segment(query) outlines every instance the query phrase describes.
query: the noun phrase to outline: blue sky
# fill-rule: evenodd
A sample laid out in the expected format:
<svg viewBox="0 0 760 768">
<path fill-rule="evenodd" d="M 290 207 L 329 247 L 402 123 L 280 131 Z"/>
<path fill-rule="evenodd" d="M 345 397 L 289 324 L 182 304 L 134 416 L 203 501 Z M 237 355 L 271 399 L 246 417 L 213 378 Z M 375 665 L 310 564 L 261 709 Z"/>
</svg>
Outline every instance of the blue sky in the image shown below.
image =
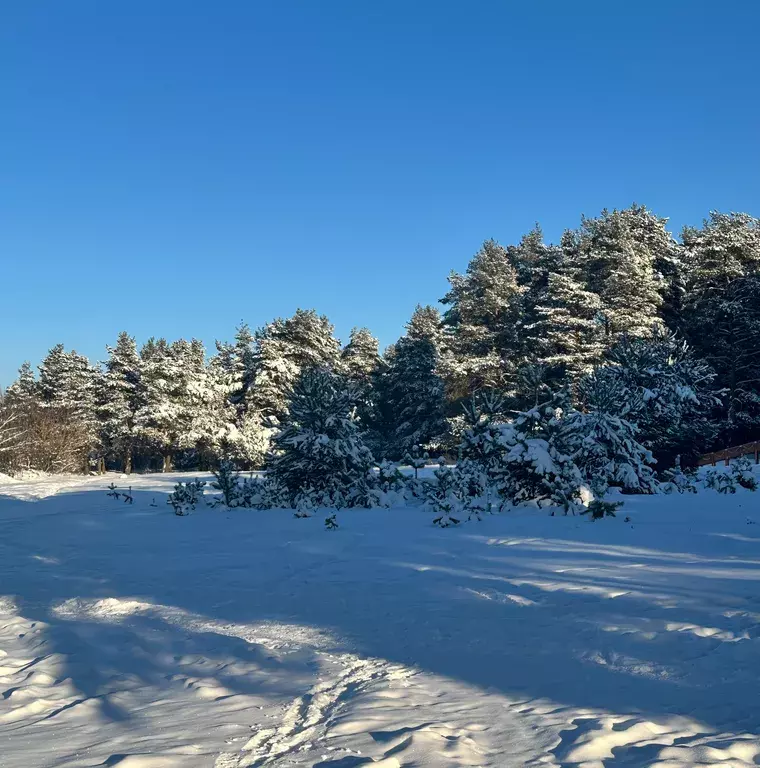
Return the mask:
<svg viewBox="0 0 760 768">
<path fill-rule="evenodd" d="M 36 363 L 58 340 L 98 360 L 122 328 L 138 336 L 230 338 L 241 318 L 255 326 L 303 307 L 315 307 L 332 319 L 344 340 L 353 325 L 367 325 L 387 344 L 396 338 L 417 302 L 435 302 L 445 291 L 449 269 L 462 269 L 485 237 L 514 242 L 538 220 L 551 240 L 601 208 L 643 203 L 671 219 L 674 228 L 701 221 L 711 208 L 760 214 L 760 49 L 756 43 L 760 4 L 753 2 L 646 1 L 636 2 L 381 0 L 256 1 L 100 0 L 12 0 L 4 3 L 0 33 L 0 175 L 0 385 L 8 384 L 24 358 Z"/>
</svg>

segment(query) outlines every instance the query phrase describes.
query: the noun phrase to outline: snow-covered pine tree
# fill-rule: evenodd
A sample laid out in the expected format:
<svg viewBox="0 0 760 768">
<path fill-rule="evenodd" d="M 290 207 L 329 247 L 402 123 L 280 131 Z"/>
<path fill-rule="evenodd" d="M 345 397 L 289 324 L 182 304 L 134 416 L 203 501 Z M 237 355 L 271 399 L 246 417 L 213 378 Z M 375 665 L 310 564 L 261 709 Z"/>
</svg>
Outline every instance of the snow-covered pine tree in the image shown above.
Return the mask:
<svg viewBox="0 0 760 768">
<path fill-rule="evenodd" d="M 400 338 L 386 358 L 387 368 L 382 382 L 381 409 L 389 422 L 387 453 L 393 459 L 399 459 L 416 444 L 425 448 L 436 445 L 446 431 L 444 384 L 439 374 L 439 352 L 437 347 L 440 322 L 440 316 L 434 308 L 418 306 L 406 327 L 406 334 Z"/>
<path fill-rule="evenodd" d="M 443 528 L 459 525 L 462 520 L 463 504 L 458 492 L 457 481 L 455 470 L 448 466 L 441 458 L 438 469 L 434 470 L 435 482 L 426 484 L 425 497 L 426 505 L 436 516 L 433 520 L 433 524 Z"/>
<path fill-rule="evenodd" d="M 593 219 L 583 218 L 579 232 L 573 243 L 569 238 L 564 241 L 569 261 L 580 268 L 586 288 L 599 296 L 601 307 L 600 317 L 608 344 L 612 344 L 619 335 L 648 336 L 661 321 L 661 309 L 663 305 L 663 279 L 657 268 L 659 254 L 654 250 L 657 241 L 652 237 L 648 227 L 653 226 L 651 214 L 642 207 L 635 206 L 623 211 L 603 211 L 599 217 Z M 639 222 L 645 216 L 647 227 L 642 227 Z"/>
<path fill-rule="evenodd" d="M 536 302 L 532 309 L 530 322 L 523 326 L 522 334 L 527 356 L 529 349 L 552 373 L 551 378 L 558 381 L 573 380 L 590 371 L 601 358 L 604 348 L 604 334 L 600 317 L 602 308 L 600 296 L 585 288 L 576 270 L 570 265 L 547 275 L 545 289 L 536 296 Z"/>
<path fill-rule="evenodd" d="M 17 378 L 7 389 L 5 393 L 6 405 L 16 408 L 24 408 L 37 403 L 40 397 L 40 391 L 31 364 L 26 360 L 19 369 Z"/>
<path fill-rule="evenodd" d="M 226 424 L 219 421 L 226 415 L 220 410 L 219 394 L 206 363 L 206 352 L 203 343 L 196 338 L 189 341 L 181 340 L 170 345 L 175 368 L 178 372 L 177 386 L 179 399 L 177 449 L 181 452 L 184 466 L 197 466 L 200 461 L 206 468 L 219 457 L 216 448 L 220 433 Z"/>
<path fill-rule="evenodd" d="M 670 467 L 677 454 L 692 459 L 705 451 L 718 430 L 713 412 L 721 403 L 715 384 L 715 373 L 705 361 L 696 357 L 686 341 L 663 329 L 656 329 L 651 338 L 634 338 L 623 336 L 607 356 L 607 363 L 596 372 L 599 377 L 611 377 L 617 380 L 621 388 L 631 394 L 625 400 L 625 418 L 637 424 L 639 442 L 652 451 L 659 464 Z"/>
<path fill-rule="evenodd" d="M 557 377 L 555 369 L 540 361 L 523 362 L 517 370 L 514 395 L 512 401 L 516 410 L 526 410 L 536 406 L 550 398 L 552 393 L 557 386 L 555 381 Z"/>
<path fill-rule="evenodd" d="M 313 367 L 336 368 L 340 360 L 341 345 L 334 335 L 334 328 L 326 316 L 317 314 L 315 310 L 298 310 L 291 318 L 275 320 L 255 333 L 254 366 L 254 376 L 251 389 L 251 405 L 266 419 L 270 418 L 281 419 L 287 414 L 288 400 L 301 371 Z"/>
<path fill-rule="evenodd" d="M 355 328 L 351 330 L 349 341 L 343 349 L 341 354 L 342 368 L 348 380 L 358 385 L 368 387 L 372 385 L 373 376 L 381 362 L 378 339 L 366 328 Z"/>
<path fill-rule="evenodd" d="M 515 329 L 516 339 L 516 348 L 512 352 L 512 367 L 518 369 L 527 363 L 543 365 L 550 354 L 551 346 L 539 322 L 541 318 L 538 312 L 541 305 L 546 303 L 550 276 L 563 270 L 565 255 L 561 247 L 545 243 L 541 229 L 537 224 L 534 229 L 523 237 L 519 245 L 511 245 L 507 247 L 508 258 L 516 271 L 521 291 L 519 313 Z"/>
<path fill-rule="evenodd" d="M 216 342 L 217 352 L 210 360 L 207 370 L 212 406 L 207 412 L 208 430 L 216 435 L 211 449 L 217 456 L 233 460 L 242 467 L 255 468 L 262 466 L 273 430 L 257 408 L 253 384 L 256 374 L 256 339 L 246 324 L 241 324 L 237 329 L 234 344 Z"/>
<path fill-rule="evenodd" d="M 705 358 L 716 372 L 718 387 L 725 390 L 720 416 L 722 423 L 722 444 L 739 443 L 760 437 L 760 221 L 746 214 L 724 214 L 713 212 L 701 229 L 686 228 L 683 233 L 687 282 L 684 312 L 684 327 L 686 336 L 699 355 Z"/>
<path fill-rule="evenodd" d="M 180 340 L 169 344 L 163 339 L 150 339 L 141 351 L 142 384 L 144 391 L 144 398 L 136 417 L 136 429 L 148 447 L 161 456 L 163 471 L 171 470 L 175 453 L 180 450 L 192 447 L 192 401 L 190 395 L 190 382 L 199 362 L 190 342 Z"/>
<path fill-rule="evenodd" d="M 640 408 L 634 401 L 642 395 L 631 391 L 618 377 L 605 375 L 603 368 L 598 370 L 583 378 L 577 387 L 583 410 L 568 410 L 564 419 L 565 439 L 572 448 L 571 453 L 586 482 L 597 497 L 602 497 L 610 485 L 616 485 L 633 492 L 654 492 L 658 487 L 652 466 L 656 461 L 649 450 L 638 441 L 638 426 L 626 417 Z"/>
<path fill-rule="evenodd" d="M 88 456 L 99 450 L 99 431 L 96 410 L 96 402 L 101 384 L 102 371 L 90 364 L 87 358 L 73 351 L 67 352 L 61 343 L 50 350 L 39 366 L 39 383 L 40 403 L 58 423 L 65 425 L 71 436 L 69 447 L 70 454 L 65 460 L 68 471 L 72 470 L 77 463 L 80 470 L 87 469 Z"/>
<path fill-rule="evenodd" d="M 227 396 L 230 403 L 236 406 L 241 412 L 245 410 L 246 402 L 250 395 L 250 390 L 255 376 L 256 362 L 256 340 L 254 335 L 247 324 L 241 323 L 236 330 L 234 343 L 216 342 L 217 353 L 212 359 L 212 364 L 215 370 L 215 377 L 227 390 Z"/>
<path fill-rule="evenodd" d="M 273 438 L 271 451 L 267 461 L 268 477 L 289 491 L 291 504 L 295 504 L 299 494 L 309 489 L 316 499 L 324 500 L 339 491 L 348 506 L 367 503 L 367 480 L 374 461 L 372 454 L 363 441 L 355 413 L 355 394 L 342 377 L 325 368 L 310 368 L 304 370 L 296 382 L 288 407 L 288 415 L 281 429 Z"/>
<path fill-rule="evenodd" d="M 573 411 L 567 390 L 561 389 L 554 393 L 549 400 L 517 415 L 514 420 L 503 432 L 500 438 L 501 442 L 511 446 L 504 457 L 505 471 L 502 494 L 514 504 L 536 501 L 546 501 L 553 507 L 559 507 L 567 514 L 582 511 L 582 475 L 574 460 L 575 448 L 572 431 L 566 417 Z"/>
<path fill-rule="evenodd" d="M 20 368 L 18 377 L 7 389 L 4 393 L 0 392 L 0 470 L 11 474 L 21 469 L 32 467 L 32 441 L 34 416 L 39 409 L 39 392 L 33 369 L 29 362 L 24 362 Z"/>
<path fill-rule="evenodd" d="M 119 462 L 127 474 L 132 471 L 134 452 L 138 436 L 136 425 L 136 419 L 144 401 L 144 391 L 142 385 L 141 362 L 134 339 L 125 332 L 120 332 L 115 347 L 107 347 L 108 357 L 104 364 L 105 370 L 97 408 L 105 450 Z"/>
<path fill-rule="evenodd" d="M 506 405 L 504 396 L 494 391 L 483 391 L 474 395 L 471 399 L 463 404 L 465 424 L 458 450 L 461 461 L 471 463 L 480 467 L 485 479 L 483 492 L 491 491 L 502 496 L 505 492 L 508 469 L 505 457 L 514 444 L 512 425 L 506 421 L 505 414 Z"/>
<path fill-rule="evenodd" d="M 505 389 L 512 380 L 515 369 L 515 355 L 518 349 L 517 328 L 523 290 L 518 283 L 518 274 L 510 259 L 506 249 L 493 240 L 488 240 L 471 260 L 464 275 L 453 272 L 449 275 L 450 290 L 440 301 L 449 307 L 444 316 L 447 344 L 451 351 L 445 362 L 445 375 L 450 400 L 460 400 L 483 388 Z"/>
<path fill-rule="evenodd" d="M 684 259 L 688 273 L 688 288 L 690 293 L 697 292 L 697 299 L 705 295 L 718 293 L 736 279 L 757 274 L 760 269 L 760 220 L 744 213 L 722 213 L 713 211 L 701 228 L 687 227 L 683 230 Z"/>
<path fill-rule="evenodd" d="M 204 469 L 214 466 L 230 453 L 224 449 L 235 421 L 235 409 L 228 399 L 228 386 L 222 370 L 215 363 L 215 356 L 206 364 L 205 349 L 202 343 L 194 339 L 191 343 L 190 357 L 192 374 L 188 382 L 188 403 L 191 433 L 187 441 L 194 449 L 198 465 Z"/>
<path fill-rule="evenodd" d="M 663 471 L 662 476 L 664 481 L 661 485 L 660 490 L 664 493 L 697 493 L 697 473 L 696 468 L 686 469 L 681 466 L 681 456 L 676 456 L 672 467 Z"/>
<path fill-rule="evenodd" d="M 522 237 L 519 244 L 507 246 L 506 250 L 508 258 L 516 272 L 519 286 L 524 287 L 522 312 L 525 312 L 526 299 L 529 306 L 531 302 L 529 294 L 537 290 L 541 292 L 547 276 L 558 269 L 563 262 L 564 256 L 561 248 L 555 245 L 546 243 L 540 225 L 536 224 L 532 230 Z"/>
<path fill-rule="evenodd" d="M 42 402 L 49 405 L 57 404 L 62 401 L 69 405 L 68 400 L 71 394 L 69 385 L 71 373 L 71 360 L 63 345 L 59 343 L 52 348 L 38 366 L 39 374 L 38 386 Z"/>
<path fill-rule="evenodd" d="M 39 389 L 42 402 L 50 407 L 63 409 L 78 421 L 91 428 L 94 423 L 94 404 L 100 371 L 90 364 L 89 360 L 75 351 L 66 352 L 60 343 L 54 347 L 40 364 Z"/>
<path fill-rule="evenodd" d="M 671 330 L 679 330 L 684 288 L 683 248 L 667 229 L 668 220 L 656 215 L 644 206 L 635 204 L 618 212 L 630 236 L 645 252 L 651 256 L 654 275 L 662 301 L 659 307 L 659 316 Z"/>
<path fill-rule="evenodd" d="M 367 328 L 354 328 L 351 332 L 349 341 L 341 353 L 341 369 L 347 380 L 357 390 L 357 414 L 365 434 L 365 440 L 374 449 L 382 447 L 382 425 L 380 421 L 377 388 L 383 374 L 384 364 L 379 352 L 378 339 Z"/>
<path fill-rule="evenodd" d="M 141 446 L 150 454 L 160 454 L 163 458 L 163 468 L 165 472 L 170 466 L 171 437 L 168 433 L 175 416 L 172 406 L 171 392 L 174 385 L 173 374 L 170 363 L 169 345 L 165 339 L 151 337 L 140 349 L 140 363 L 142 395 L 139 409 L 135 417 L 135 431 L 140 439 Z"/>
<path fill-rule="evenodd" d="M 0 393 L 0 471 L 12 473 L 18 469 L 17 452 L 18 445 L 23 436 L 23 429 L 18 422 L 18 415 L 8 407 L 5 396 Z"/>
</svg>

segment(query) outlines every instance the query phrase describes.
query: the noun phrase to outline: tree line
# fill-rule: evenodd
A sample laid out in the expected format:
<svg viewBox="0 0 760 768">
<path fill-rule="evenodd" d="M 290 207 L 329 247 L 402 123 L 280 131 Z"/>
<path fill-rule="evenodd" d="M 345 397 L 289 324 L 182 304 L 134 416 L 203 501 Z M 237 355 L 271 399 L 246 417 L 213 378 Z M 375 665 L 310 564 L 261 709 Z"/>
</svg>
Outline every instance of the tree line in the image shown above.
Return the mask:
<svg viewBox="0 0 760 768">
<path fill-rule="evenodd" d="M 455 454 L 466 426 L 466 408 L 476 394 L 496 393 L 502 421 L 553 399 L 560 390 L 578 413 L 599 410 L 635 425 L 638 440 L 666 468 L 678 454 L 686 461 L 711 448 L 760 438 L 760 221 L 744 213 L 714 213 L 699 227 L 686 227 L 677 240 L 667 229 L 667 222 L 641 205 L 582 219 L 579 227 L 565 232 L 558 244 L 547 244 L 538 226 L 512 246 L 487 240 L 470 261 L 464 274 L 452 273 L 440 308 L 418 305 L 399 340 L 382 353 L 369 329 L 355 328 L 342 346 L 327 318 L 313 310 L 298 310 L 292 317 L 275 320 L 254 331 L 243 323 L 231 342 L 217 342 L 210 356 L 201 341 L 151 339 L 140 348 L 128 333 L 122 332 L 102 363 L 95 364 L 59 343 L 34 370 L 27 362 L 0 401 L 0 470 L 12 473 L 27 469 L 61 472 L 104 467 L 126 471 L 211 467 L 224 457 L 242 468 L 258 468 L 294 423 L 290 402 L 298 381 L 308 371 L 325 370 L 352 395 L 348 400 L 364 441 L 376 458 L 402 459 L 413 447 Z"/>
</svg>

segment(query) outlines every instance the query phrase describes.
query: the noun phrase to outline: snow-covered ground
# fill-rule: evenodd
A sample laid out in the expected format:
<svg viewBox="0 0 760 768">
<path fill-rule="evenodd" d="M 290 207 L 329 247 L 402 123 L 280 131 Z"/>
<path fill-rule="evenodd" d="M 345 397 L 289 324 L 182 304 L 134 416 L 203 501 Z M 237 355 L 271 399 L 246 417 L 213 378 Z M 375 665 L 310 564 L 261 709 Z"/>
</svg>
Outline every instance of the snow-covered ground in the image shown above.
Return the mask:
<svg viewBox="0 0 760 768">
<path fill-rule="evenodd" d="M 200 509 L 188 518 L 175 517 L 164 501 L 178 475 L 132 477 L 136 500 L 131 507 L 106 497 L 105 485 L 120 478 L 41 478 L 0 484 L 0 767 L 5 768 L 118 766 L 122 768 L 233 768 L 293 765 L 326 768 L 386 768 L 484 766 L 680 767 L 714 765 L 731 768 L 760 765 L 760 494 L 629 497 L 618 518 L 595 523 L 536 511 L 506 514 L 456 529 L 438 530 L 420 508 L 341 512 L 337 532 L 325 532 L 321 518 L 300 520 L 282 511 Z"/>
</svg>

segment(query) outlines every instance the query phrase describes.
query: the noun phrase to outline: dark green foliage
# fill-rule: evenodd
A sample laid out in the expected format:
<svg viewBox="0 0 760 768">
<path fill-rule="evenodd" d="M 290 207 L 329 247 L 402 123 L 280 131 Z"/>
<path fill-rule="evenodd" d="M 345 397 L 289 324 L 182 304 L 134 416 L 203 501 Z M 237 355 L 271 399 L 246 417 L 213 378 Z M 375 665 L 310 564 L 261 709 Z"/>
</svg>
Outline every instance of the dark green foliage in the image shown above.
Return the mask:
<svg viewBox="0 0 760 768">
<path fill-rule="evenodd" d="M 692 348 L 682 339 L 664 329 L 655 329 L 650 337 L 638 339 L 624 334 L 607 355 L 605 364 L 594 374 L 597 380 L 606 379 L 620 401 L 610 409 L 638 426 L 638 441 L 651 450 L 658 461 L 667 465 L 673 462 L 675 456 L 680 455 L 689 460 L 704 452 L 716 434 L 717 426 L 713 414 L 721 402 L 715 383 L 716 373 L 706 362 L 696 357 Z M 585 399 L 586 381 L 580 383 L 581 399 Z"/>
<path fill-rule="evenodd" d="M 349 505 L 370 503 L 376 491 L 364 448 L 398 461 L 417 446 L 453 458 L 463 433 L 462 461 L 472 461 L 467 484 L 474 484 L 479 471 L 495 481 L 494 468 L 467 443 L 498 432 L 504 439 L 504 423 L 515 421 L 511 445 L 498 447 L 499 465 L 518 475 L 528 466 L 522 495 L 534 481 L 539 435 L 552 420 L 532 424 L 526 415 L 548 401 L 559 387 L 568 387 L 575 426 L 597 437 L 572 457 L 584 477 L 604 466 L 613 483 L 652 489 L 637 467 L 650 463 L 642 453 L 632 465 L 622 454 L 639 444 L 665 467 L 681 455 L 688 466 L 703 452 L 760 439 L 760 220 L 741 213 L 712 213 L 702 226 L 685 228 L 679 244 L 666 229 L 666 222 L 641 205 L 585 217 L 556 244 L 546 243 L 538 225 L 513 246 L 486 240 L 462 274 L 452 273 L 443 318 L 433 306 L 418 306 L 400 339 L 380 356 L 377 341 L 367 328 L 355 329 L 343 348 L 327 318 L 313 310 L 297 310 L 291 317 L 272 321 L 254 332 L 243 322 L 231 343 L 219 342 L 209 361 L 201 341 L 150 339 L 138 354 L 135 339 L 123 332 L 100 366 L 58 343 L 40 363 L 38 379 L 28 363 L 0 399 L 0 470 L 13 473 L 33 468 L 51 472 L 105 470 L 208 469 L 225 456 L 242 469 L 260 469 L 267 454 L 274 473 L 272 481 L 242 481 L 216 478 L 226 503 L 244 506 L 292 506 L 299 492 L 311 487 L 317 504 L 331 504 L 338 491 Z M 318 367 L 333 376 L 332 391 L 320 406 L 323 415 L 343 413 L 323 429 L 297 425 L 303 413 L 290 417 L 291 399 L 301 375 Z M 474 394 L 487 389 L 500 391 L 499 413 L 486 414 L 479 405 L 478 421 L 460 407 Z M 346 440 L 364 446 L 358 453 L 343 454 Z M 424 490 L 420 482 L 410 482 L 406 491 L 419 497 Z M 503 498 L 514 498 L 501 478 Z"/>
<path fill-rule="evenodd" d="M 268 462 L 268 475 L 287 490 L 294 505 L 297 497 L 308 489 L 314 499 L 320 501 L 338 492 L 342 494 L 348 507 L 367 502 L 367 479 L 374 462 L 371 452 L 363 442 L 355 411 L 355 391 L 337 375 L 325 369 L 310 369 L 301 374 L 295 386 L 289 405 L 289 415 L 280 432 L 275 436 Z"/>
<path fill-rule="evenodd" d="M 458 494 L 456 472 L 452 467 L 446 466 L 442 458 L 439 462 L 439 468 L 434 471 L 435 483 L 428 483 L 426 487 L 426 504 L 437 515 L 433 520 L 433 524 L 443 528 L 459 525 L 461 520 L 462 501 Z"/>
<path fill-rule="evenodd" d="M 431 307 L 418 307 L 407 327 L 407 332 L 394 346 L 392 350 L 386 357 L 387 366 L 383 375 L 380 394 L 380 408 L 385 415 L 387 436 L 386 441 L 387 455 L 395 459 L 400 458 L 414 446 L 419 445 L 426 448 L 437 445 L 446 431 L 444 384 L 440 374 L 440 353 L 439 349 L 440 331 L 440 319 L 436 310 Z"/>
<path fill-rule="evenodd" d="M 202 499 L 205 481 L 195 480 L 184 483 L 180 482 L 175 485 L 173 493 L 168 495 L 167 502 L 173 509 L 176 516 L 185 516 L 195 509 L 197 505 Z"/>
<path fill-rule="evenodd" d="M 212 472 L 216 480 L 211 483 L 211 487 L 216 490 L 221 491 L 224 504 L 229 507 L 238 506 L 240 489 L 239 483 L 240 475 L 232 462 L 223 458 Z M 248 506 L 244 504 L 241 506 Z"/>
<path fill-rule="evenodd" d="M 746 457 L 742 457 L 731 463 L 731 472 L 738 485 L 748 490 L 755 491 L 758 489 L 758 482 L 753 470 L 753 463 Z"/>
<path fill-rule="evenodd" d="M 616 502 L 612 502 L 601 499 L 593 499 L 582 514 L 588 514 L 592 520 L 597 520 L 608 516 L 615 517 L 617 511 L 624 503 L 620 501 Z"/>
</svg>

